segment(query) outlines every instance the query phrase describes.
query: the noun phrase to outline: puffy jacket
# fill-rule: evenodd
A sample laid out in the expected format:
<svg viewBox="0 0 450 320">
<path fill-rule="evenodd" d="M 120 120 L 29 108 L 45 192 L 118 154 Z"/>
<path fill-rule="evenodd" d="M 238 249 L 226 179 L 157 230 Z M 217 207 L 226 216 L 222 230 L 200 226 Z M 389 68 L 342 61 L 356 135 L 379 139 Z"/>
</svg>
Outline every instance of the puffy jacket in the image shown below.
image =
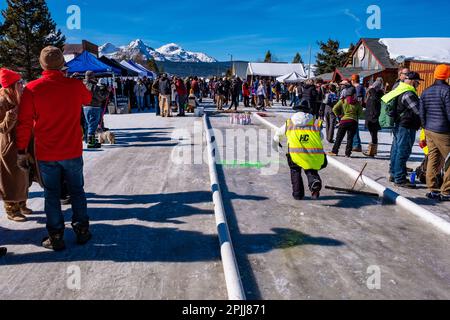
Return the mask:
<svg viewBox="0 0 450 320">
<path fill-rule="evenodd" d="M 437 80 L 434 85 L 425 90 L 421 97 L 420 106 L 420 116 L 423 127 L 427 130 L 438 133 L 450 133 L 450 87 L 444 80 Z"/>
<path fill-rule="evenodd" d="M 24 150 L 28 147 L 32 133 L 34 132 L 36 159 L 42 161 L 60 161 L 78 158 L 82 156 L 82 132 L 80 124 L 82 109 L 82 105 L 90 105 L 92 98 L 91 93 L 80 80 L 65 77 L 61 71 L 44 71 L 42 78 L 29 83 L 24 90 L 20 104 L 16 137 L 17 146 L 18 150 Z"/>
</svg>

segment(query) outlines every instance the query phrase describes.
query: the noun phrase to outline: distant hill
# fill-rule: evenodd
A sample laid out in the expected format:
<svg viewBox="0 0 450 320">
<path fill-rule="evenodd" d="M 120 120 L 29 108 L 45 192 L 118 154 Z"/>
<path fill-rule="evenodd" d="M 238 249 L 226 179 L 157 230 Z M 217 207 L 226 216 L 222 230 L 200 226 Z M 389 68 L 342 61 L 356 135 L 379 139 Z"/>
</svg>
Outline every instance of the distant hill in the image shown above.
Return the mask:
<svg viewBox="0 0 450 320">
<path fill-rule="evenodd" d="M 199 63 L 185 62 L 158 61 L 157 60 L 157 64 L 159 68 L 172 75 L 183 77 L 193 76 L 193 75 L 201 77 L 210 77 L 217 76 L 221 77 L 226 74 L 227 70 L 231 68 L 231 61 L 225 62 Z"/>
</svg>

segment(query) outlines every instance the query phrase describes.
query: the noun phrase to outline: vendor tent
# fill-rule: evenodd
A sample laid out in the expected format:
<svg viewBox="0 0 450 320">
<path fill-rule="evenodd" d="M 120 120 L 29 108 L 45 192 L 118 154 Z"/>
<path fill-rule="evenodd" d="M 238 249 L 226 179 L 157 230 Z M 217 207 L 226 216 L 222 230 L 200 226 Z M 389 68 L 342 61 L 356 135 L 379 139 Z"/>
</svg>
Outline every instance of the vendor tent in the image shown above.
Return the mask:
<svg viewBox="0 0 450 320">
<path fill-rule="evenodd" d="M 291 73 L 285 75 L 277 78 L 276 80 L 280 82 L 289 83 L 298 83 L 302 81 L 306 80 L 306 77 L 301 76 L 299 73 L 295 72 L 291 72 Z"/>
<path fill-rule="evenodd" d="M 72 74 L 75 73 L 84 73 L 87 71 L 92 71 L 96 74 L 100 74 L 113 73 L 119 75 L 121 74 L 121 70 L 115 67 L 107 65 L 98 59 L 93 55 L 87 51 L 83 51 L 83 52 L 65 65 L 68 67 L 68 73 Z"/>
<path fill-rule="evenodd" d="M 120 62 L 121 65 L 127 68 L 132 70 L 138 74 L 138 76 L 143 77 L 147 75 L 147 72 L 144 71 L 140 69 L 135 66 L 124 60 Z"/>
<path fill-rule="evenodd" d="M 302 64 L 273 63 L 249 63 L 247 70 L 247 76 L 252 76 L 275 77 L 279 77 L 294 72 L 298 73 L 301 77 L 306 78 L 306 75 Z"/>
<path fill-rule="evenodd" d="M 138 76 L 138 73 L 130 69 L 129 69 L 122 65 L 118 62 L 112 59 L 107 58 L 105 55 L 98 59 L 107 65 L 111 66 L 109 67 L 114 67 L 121 70 L 121 74 L 120 75 L 125 77 L 129 76 L 130 77 L 134 77 Z"/>
<path fill-rule="evenodd" d="M 156 74 L 152 72 L 140 64 L 135 62 L 131 60 L 129 60 L 128 63 L 133 66 L 137 68 L 146 73 L 146 75 L 144 75 L 153 79 L 157 78 L 156 77 Z"/>
</svg>

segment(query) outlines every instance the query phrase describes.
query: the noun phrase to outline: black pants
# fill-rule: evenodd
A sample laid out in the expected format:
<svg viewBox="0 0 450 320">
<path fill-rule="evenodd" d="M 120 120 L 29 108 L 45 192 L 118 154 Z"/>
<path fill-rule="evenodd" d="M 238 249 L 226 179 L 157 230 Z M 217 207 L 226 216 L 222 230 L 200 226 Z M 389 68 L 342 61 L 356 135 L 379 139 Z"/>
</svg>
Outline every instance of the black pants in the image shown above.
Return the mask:
<svg viewBox="0 0 450 320">
<path fill-rule="evenodd" d="M 246 107 L 250 107 L 250 101 L 249 96 L 243 96 L 244 102 L 244 106 Z"/>
<path fill-rule="evenodd" d="M 347 134 L 347 143 L 345 155 L 347 156 L 351 156 L 353 147 L 353 140 L 357 130 L 358 123 L 355 121 L 350 121 L 352 122 L 348 122 L 340 123 L 336 138 L 335 144 L 334 144 L 332 152 L 338 155 L 339 149 L 346 134 Z"/>
<path fill-rule="evenodd" d="M 378 145 L 378 133 L 380 129 L 380 125 L 377 123 L 367 122 L 366 126 L 371 136 L 372 140 L 372 144 Z"/>
<path fill-rule="evenodd" d="M 303 168 L 302 168 L 293 162 L 290 155 L 288 153 L 287 158 L 291 173 L 291 179 L 293 191 L 293 197 L 296 199 L 304 199 L 305 193 L 302 176 L 302 172 Z M 322 181 L 317 170 L 304 170 L 308 181 L 308 185 L 311 192 L 317 192 L 321 191 L 322 187 Z"/>
<path fill-rule="evenodd" d="M 327 105 L 325 108 L 324 113 L 324 118 L 326 125 L 326 132 L 327 140 L 329 143 L 333 143 L 335 130 L 336 122 L 336 116 L 333 112 L 331 107 Z"/>
<path fill-rule="evenodd" d="M 234 104 L 235 108 L 236 111 L 239 105 L 239 95 L 232 95 L 231 99 L 231 103 L 229 108 L 230 110 L 233 106 Z"/>
</svg>

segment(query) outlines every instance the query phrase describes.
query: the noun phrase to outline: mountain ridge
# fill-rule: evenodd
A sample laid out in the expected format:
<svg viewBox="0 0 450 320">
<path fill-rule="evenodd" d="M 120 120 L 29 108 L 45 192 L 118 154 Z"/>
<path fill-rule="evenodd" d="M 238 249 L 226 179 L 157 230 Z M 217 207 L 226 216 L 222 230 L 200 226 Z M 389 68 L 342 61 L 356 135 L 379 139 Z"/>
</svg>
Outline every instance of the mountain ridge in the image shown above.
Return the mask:
<svg viewBox="0 0 450 320">
<path fill-rule="evenodd" d="M 99 55 L 110 58 L 133 57 L 137 55 L 142 55 L 145 60 L 152 58 L 156 61 L 165 62 L 163 61 L 180 62 L 203 62 L 207 63 L 218 62 L 216 59 L 204 53 L 187 51 L 176 43 L 169 43 L 157 49 L 155 49 L 145 44 L 143 40 L 137 39 L 130 42 L 128 45 L 119 47 L 111 43 L 106 43 L 99 47 Z"/>
</svg>

